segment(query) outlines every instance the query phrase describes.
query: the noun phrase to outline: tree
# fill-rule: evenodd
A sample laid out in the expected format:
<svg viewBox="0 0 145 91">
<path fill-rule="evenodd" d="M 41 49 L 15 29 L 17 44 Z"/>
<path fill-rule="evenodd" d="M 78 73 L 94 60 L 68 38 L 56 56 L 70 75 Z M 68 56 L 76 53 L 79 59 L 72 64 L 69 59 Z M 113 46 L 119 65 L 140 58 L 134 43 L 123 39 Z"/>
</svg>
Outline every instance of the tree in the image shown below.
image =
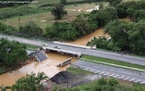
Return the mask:
<svg viewBox="0 0 145 91">
<path fill-rule="evenodd" d="M 93 31 L 97 28 L 97 24 L 93 23 L 95 24 L 91 23 L 93 22 L 88 19 L 89 17 L 89 15 L 85 14 L 81 14 L 77 16 L 77 17 L 73 22 L 73 26 L 80 36 L 80 37 L 85 35 Z"/>
<path fill-rule="evenodd" d="M 108 33 L 111 37 L 112 42 L 118 47 L 122 49 L 122 50 L 129 49 L 129 44 L 128 33 L 129 27 L 128 26 L 128 22 L 124 21 L 121 21 L 115 20 L 110 22 L 106 25 L 105 29 L 105 33 Z"/>
<path fill-rule="evenodd" d="M 96 11 L 92 11 L 90 16 L 90 20 L 92 20 L 95 24 L 97 22 L 99 27 L 103 27 L 104 26 L 109 22 L 112 20 L 119 18 L 117 16 L 117 12 L 115 8 L 114 7 L 110 7 L 108 8 L 103 9 Z"/>
<path fill-rule="evenodd" d="M 33 22 L 30 22 L 28 23 L 24 26 L 20 26 L 19 29 L 19 33 L 21 33 L 23 35 L 31 37 L 32 36 L 42 36 L 43 35 L 43 31 L 42 30 L 38 25 Z"/>
<path fill-rule="evenodd" d="M 44 91 L 43 88 L 44 90 L 43 84 L 40 82 L 47 79 L 48 77 L 42 72 L 40 73 L 39 73 L 36 75 L 35 73 L 31 73 L 29 76 L 27 73 L 26 77 L 23 77 L 16 81 L 16 85 L 15 83 L 12 87 L 12 91 Z"/>
<path fill-rule="evenodd" d="M 110 41 L 111 40 L 108 40 L 104 37 L 102 36 L 97 38 L 95 37 L 92 39 L 90 39 L 92 40 L 87 43 L 87 46 L 92 46 L 90 47 L 95 46 L 96 46 L 96 48 L 108 49 L 107 48 L 107 46 Z"/>
<path fill-rule="evenodd" d="M 7 66 L 18 66 L 19 63 L 23 61 L 23 62 L 27 59 L 26 46 L 23 44 L 18 43 L 20 42 L 13 41 L 9 41 L 6 39 L 2 38 L 1 40 L 0 38 L 0 56 L 1 54 L 0 59 L 0 63 L 1 61 L 2 65 Z"/>
<path fill-rule="evenodd" d="M 129 30 L 128 33 L 129 38 L 130 42 L 130 46 L 131 50 L 138 54 L 142 55 L 145 54 L 145 39 L 144 41 L 145 37 L 145 30 L 144 32 L 145 28 L 145 20 L 141 20 L 143 21 L 139 21 L 138 23 L 133 23 L 135 24 L 131 27 L 133 28 Z"/>
<path fill-rule="evenodd" d="M 60 3 L 66 5 L 67 4 L 67 0 L 60 0 Z"/>
<path fill-rule="evenodd" d="M 145 19 L 145 10 L 136 10 L 133 15 L 133 21 L 137 22 L 142 19 Z"/>
<path fill-rule="evenodd" d="M 51 10 L 52 15 L 54 15 L 55 19 L 58 20 L 63 19 L 61 18 L 65 16 L 63 15 L 67 15 L 67 11 L 65 10 L 64 9 L 64 5 L 60 3 L 56 3 L 58 4 L 55 4 Z"/>
<path fill-rule="evenodd" d="M 112 6 L 114 6 L 122 2 L 122 0 L 107 0 L 105 1 L 110 2 L 108 3 Z"/>
</svg>

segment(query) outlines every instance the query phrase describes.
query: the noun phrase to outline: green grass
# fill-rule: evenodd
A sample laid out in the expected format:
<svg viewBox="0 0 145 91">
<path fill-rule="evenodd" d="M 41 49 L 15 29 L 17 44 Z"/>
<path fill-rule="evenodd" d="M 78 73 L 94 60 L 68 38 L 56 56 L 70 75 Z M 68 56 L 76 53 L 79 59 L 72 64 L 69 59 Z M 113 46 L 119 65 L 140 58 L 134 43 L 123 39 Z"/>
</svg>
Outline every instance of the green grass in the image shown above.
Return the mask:
<svg viewBox="0 0 145 91">
<path fill-rule="evenodd" d="M 77 88 L 81 91 L 95 91 L 96 86 L 97 84 L 97 80 L 91 82 L 75 87 Z"/>
<path fill-rule="evenodd" d="M 29 50 L 33 50 L 40 47 L 36 46 L 27 44 L 25 44 L 27 49 Z"/>
<path fill-rule="evenodd" d="M 23 25 L 31 21 L 37 24 L 38 24 L 44 31 L 47 26 L 51 26 L 56 20 L 54 20 L 54 18 L 50 11 L 46 12 L 34 14 L 31 14 L 23 16 L 18 16 L 10 18 L 4 19 L 5 20 L 0 20 L 0 22 L 4 23 L 4 24 L 13 26 L 18 28 L 20 25 Z M 72 10 L 68 10 L 68 15 L 62 18 L 64 19 L 58 21 L 60 22 L 67 21 L 71 21 L 75 19 L 77 15 L 81 13 L 82 12 L 77 12 Z M 67 6 L 68 9 L 73 9 L 72 5 L 71 7 Z M 80 6 L 82 6 L 82 7 L 87 5 L 84 5 L 86 4 Z M 19 19 L 20 17 L 20 21 Z"/>
<path fill-rule="evenodd" d="M 91 73 L 91 72 L 84 70 L 83 70 L 79 68 L 70 67 L 66 70 L 73 74 L 78 75 L 86 75 Z"/>
<path fill-rule="evenodd" d="M 134 64 L 121 61 L 114 60 L 103 58 L 91 56 L 85 55 L 84 55 L 80 58 L 84 59 L 95 60 L 96 62 L 99 61 L 97 62 L 102 62 L 114 64 L 122 66 L 125 66 L 134 68 L 141 69 L 145 70 L 145 66 Z"/>
</svg>

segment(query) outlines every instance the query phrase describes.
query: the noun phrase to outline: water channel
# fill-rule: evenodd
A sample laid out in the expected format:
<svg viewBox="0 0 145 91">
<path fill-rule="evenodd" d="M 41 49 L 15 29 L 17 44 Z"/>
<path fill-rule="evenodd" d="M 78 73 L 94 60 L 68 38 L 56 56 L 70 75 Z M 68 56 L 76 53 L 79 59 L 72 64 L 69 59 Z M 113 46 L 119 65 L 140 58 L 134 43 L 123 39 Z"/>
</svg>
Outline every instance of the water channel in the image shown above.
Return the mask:
<svg viewBox="0 0 145 91">
<path fill-rule="evenodd" d="M 15 82 L 15 81 L 24 76 L 27 74 L 30 74 L 32 72 L 36 73 L 44 71 L 43 72 L 50 78 L 54 76 L 54 75 L 61 71 L 66 70 L 69 66 L 70 65 L 63 67 L 58 67 L 56 66 L 72 56 L 68 55 L 64 55 L 57 53 L 53 52 L 49 52 L 51 53 L 48 53 L 48 59 L 45 60 L 41 62 L 40 63 L 35 61 L 28 64 L 22 67 L 17 70 L 0 75 L 0 85 L 9 86 L 13 85 Z M 94 37 L 98 37 L 103 35 L 103 36 L 107 36 L 109 35 L 104 35 L 104 30 L 102 27 L 101 29 L 99 29 L 83 37 L 76 40 L 77 41 L 70 42 L 68 43 L 74 44 L 86 46 L 87 42 L 91 40 Z M 77 58 L 73 57 L 72 62 L 78 61 L 77 60 Z M 130 19 L 126 18 L 124 19 L 120 19 L 123 20 L 130 21 Z"/>
<path fill-rule="evenodd" d="M 69 65 L 64 67 L 57 67 L 57 65 L 61 63 L 67 59 L 73 56 L 70 55 L 63 55 L 59 53 L 51 52 L 49 53 L 48 54 L 48 59 L 45 60 L 39 63 L 40 62 L 33 61 L 30 63 L 22 67 L 17 70 L 0 75 L 0 85 L 10 86 L 14 84 L 16 80 L 17 80 L 22 77 L 26 75 L 26 74 L 30 74 L 31 72 L 35 73 L 42 72 L 42 71 L 50 78 L 52 77 L 59 72 L 65 70 L 69 67 Z M 86 45 L 87 42 L 94 37 L 97 37 L 103 35 L 103 29 L 99 29 L 94 32 L 73 42 L 69 42 L 73 44 Z M 74 62 L 78 59 L 74 57 L 73 57 L 72 62 Z"/>
</svg>

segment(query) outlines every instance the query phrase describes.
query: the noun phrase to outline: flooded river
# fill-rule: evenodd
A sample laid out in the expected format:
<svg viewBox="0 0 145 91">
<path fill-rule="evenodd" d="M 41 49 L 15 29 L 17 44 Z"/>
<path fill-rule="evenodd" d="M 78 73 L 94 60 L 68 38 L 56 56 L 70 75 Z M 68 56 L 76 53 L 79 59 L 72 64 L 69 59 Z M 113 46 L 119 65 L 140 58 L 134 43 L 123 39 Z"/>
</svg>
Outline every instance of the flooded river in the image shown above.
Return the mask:
<svg viewBox="0 0 145 91">
<path fill-rule="evenodd" d="M 5 73 L 5 74 L 0 75 L 0 85 L 10 86 L 14 84 L 16 80 L 26 75 L 26 74 L 30 74 L 32 72 L 34 73 L 43 72 L 50 78 L 52 77 L 59 72 L 65 70 L 69 67 L 69 65 L 62 67 L 57 67 L 57 65 L 63 62 L 67 59 L 71 57 L 70 55 L 62 55 L 58 53 L 50 52 L 52 53 L 48 53 L 48 59 L 45 60 L 39 63 L 40 62 L 32 62 L 29 64 L 15 71 Z M 74 62 L 78 59 L 74 57 L 73 56 L 72 62 Z"/>
<path fill-rule="evenodd" d="M 52 77 L 59 72 L 65 70 L 70 66 L 68 65 L 64 67 L 57 67 L 57 65 L 63 62 L 67 59 L 71 57 L 70 55 L 62 55 L 58 53 L 50 52 L 52 53 L 48 53 L 48 59 L 45 60 L 39 63 L 37 62 L 32 62 L 29 64 L 15 71 L 5 73 L 5 74 L 0 75 L 0 85 L 10 86 L 14 84 L 16 80 L 26 75 L 26 74 L 30 74 L 32 72 L 36 73 L 40 72 L 44 72 L 50 79 Z M 104 31 L 103 27 L 102 29 L 99 29 L 83 37 L 76 40 L 77 41 L 70 42 L 68 43 L 74 44 L 86 46 L 87 42 L 91 40 L 94 37 L 98 37 L 103 35 L 103 36 L 107 36 L 108 35 L 104 35 Z M 126 19 L 119 19 L 122 20 L 130 21 L 130 19 L 128 18 L 124 18 Z M 73 62 L 74 62 L 78 59 L 73 57 L 72 63 Z"/>
<path fill-rule="evenodd" d="M 72 42 L 68 42 L 68 43 L 81 45 L 86 46 L 87 42 L 91 40 L 92 38 L 97 37 L 104 35 L 104 29 L 102 28 L 103 29 L 99 29 L 81 38 L 77 39 L 77 40 Z"/>
<path fill-rule="evenodd" d="M 70 66 L 68 65 L 64 67 L 57 67 L 57 65 L 63 62 L 67 59 L 73 56 L 68 55 L 62 55 L 58 53 L 54 52 L 50 52 L 49 54 L 48 52 L 48 59 L 45 60 L 39 63 L 40 62 L 30 62 L 32 63 L 25 65 L 27 66 L 24 66 L 21 68 L 15 71 L 5 73 L 5 74 L 0 75 L 0 85 L 10 86 L 14 84 L 15 82 L 15 81 L 24 76 L 27 74 L 30 74 L 32 72 L 36 73 L 40 72 L 44 72 L 50 79 L 52 77 L 59 72 L 65 70 Z M 93 37 L 97 37 L 102 35 L 104 34 L 103 29 L 99 29 L 94 32 L 73 42 L 69 42 L 73 44 L 86 45 L 88 41 L 92 39 Z M 74 57 L 73 57 L 72 62 L 74 62 L 78 59 Z"/>
</svg>

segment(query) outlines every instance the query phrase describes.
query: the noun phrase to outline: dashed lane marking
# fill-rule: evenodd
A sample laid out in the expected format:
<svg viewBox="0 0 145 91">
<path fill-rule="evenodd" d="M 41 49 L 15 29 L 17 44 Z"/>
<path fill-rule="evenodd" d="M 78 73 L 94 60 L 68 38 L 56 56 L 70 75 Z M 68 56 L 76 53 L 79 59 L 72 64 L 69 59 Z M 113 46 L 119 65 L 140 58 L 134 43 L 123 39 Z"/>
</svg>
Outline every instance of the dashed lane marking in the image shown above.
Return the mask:
<svg viewBox="0 0 145 91">
<path fill-rule="evenodd" d="M 106 74 L 102 74 L 105 75 L 109 75 L 111 73 L 104 73 Z"/>
<path fill-rule="evenodd" d="M 145 82 L 145 81 L 142 81 L 141 84 L 144 84 Z"/>
<path fill-rule="evenodd" d="M 127 77 L 122 80 L 128 80 L 130 78 L 128 77 Z"/>
<path fill-rule="evenodd" d="M 138 83 L 136 82 L 140 82 L 140 79 L 139 79 L 135 81 L 134 82 Z"/>
<path fill-rule="evenodd" d="M 101 71 L 96 71 L 93 73 L 99 73 Z"/>
<path fill-rule="evenodd" d="M 113 77 L 115 78 L 119 76 L 120 75 L 114 75 Z"/>
<path fill-rule="evenodd" d="M 101 72 L 98 74 L 104 74 L 106 72 Z"/>
<path fill-rule="evenodd" d="M 114 76 L 116 74 L 110 74 L 112 75 L 108 75 L 110 76 Z"/>
<path fill-rule="evenodd" d="M 133 78 L 128 81 L 134 81 L 136 79 L 134 78 Z"/>
<path fill-rule="evenodd" d="M 119 79 L 121 79 L 125 77 L 126 76 L 120 76 Z"/>
</svg>

